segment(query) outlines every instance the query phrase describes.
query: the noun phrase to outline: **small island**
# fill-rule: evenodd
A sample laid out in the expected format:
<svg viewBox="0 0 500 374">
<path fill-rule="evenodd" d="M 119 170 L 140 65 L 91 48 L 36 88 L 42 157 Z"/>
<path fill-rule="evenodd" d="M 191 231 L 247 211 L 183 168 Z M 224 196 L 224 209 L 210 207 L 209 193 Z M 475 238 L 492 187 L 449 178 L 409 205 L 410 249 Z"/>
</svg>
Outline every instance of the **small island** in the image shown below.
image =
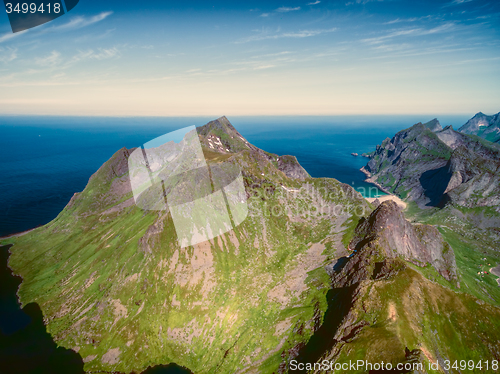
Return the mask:
<svg viewBox="0 0 500 374">
<path fill-rule="evenodd" d="M 358 155 L 358 153 L 351 153 L 351 155 L 357 157 Z"/>
</svg>

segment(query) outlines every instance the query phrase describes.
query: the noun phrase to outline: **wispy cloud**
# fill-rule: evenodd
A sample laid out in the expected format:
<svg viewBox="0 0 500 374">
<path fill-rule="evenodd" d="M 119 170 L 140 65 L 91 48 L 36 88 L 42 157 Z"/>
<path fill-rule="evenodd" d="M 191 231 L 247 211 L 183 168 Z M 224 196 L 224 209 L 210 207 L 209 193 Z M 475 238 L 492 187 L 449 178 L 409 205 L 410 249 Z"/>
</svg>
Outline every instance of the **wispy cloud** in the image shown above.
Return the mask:
<svg viewBox="0 0 500 374">
<path fill-rule="evenodd" d="M 261 65 L 254 67 L 254 70 L 260 70 L 272 68 L 277 66 L 275 65 L 270 64 L 268 65 Z"/>
<path fill-rule="evenodd" d="M 433 16 L 429 15 L 420 17 L 404 18 L 399 18 L 383 23 L 384 24 L 389 25 L 387 24 L 405 23 L 409 23 L 433 18 Z"/>
<path fill-rule="evenodd" d="M 35 59 L 36 64 L 43 67 L 49 67 L 54 66 L 60 63 L 61 61 L 61 54 L 57 51 L 52 51 L 48 56 L 36 58 Z"/>
<path fill-rule="evenodd" d="M 67 69 L 80 62 L 91 60 L 96 60 L 98 61 L 110 59 L 114 57 L 120 56 L 120 51 L 117 47 L 110 48 L 100 48 L 96 50 L 91 49 L 77 52 L 77 53 L 70 57 L 63 57 L 60 52 L 54 50 L 49 55 L 35 58 L 35 64 L 43 68 L 50 68 Z"/>
<path fill-rule="evenodd" d="M 29 30 L 27 30 L 16 33 L 8 32 L 1 35 L 0 36 L 0 43 L 2 43 L 11 39 L 18 37 L 23 34 L 27 32 Z"/>
<path fill-rule="evenodd" d="M 11 48 L 3 49 L 5 48 L 0 48 L 0 62 L 6 63 L 14 60 L 18 57 L 17 54 L 17 49 L 15 48 Z"/>
<path fill-rule="evenodd" d="M 270 15 L 270 13 L 263 13 L 259 16 L 262 17 L 269 17 Z"/>
<path fill-rule="evenodd" d="M 356 0 L 354 1 L 346 2 L 346 4 L 344 5 L 348 6 L 356 4 L 366 4 L 370 2 L 381 2 L 384 0 Z"/>
<path fill-rule="evenodd" d="M 96 51 L 90 49 L 86 51 L 80 51 L 75 55 L 68 61 L 67 65 L 71 65 L 80 62 L 84 60 L 103 60 L 112 58 L 120 55 L 119 49 L 116 47 L 111 48 L 100 48 Z"/>
<path fill-rule="evenodd" d="M 69 30 L 79 29 L 85 27 L 86 27 L 104 20 L 105 19 L 110 16 L 114 12 L 109 11 L 107 12 L 103 12 L 94 16 L 90 17 L 86 17 L 82 16 L 74 17 L 66 23 L 61 25 L 53 26 L 43 29 L 41 33 L 49 32 Z"/>
<path fill-rule="evenodd" d="M 467 3 L 472 1 L 474 0 L 454 0 L 442 6 L 443 8 L 453 6 L 462 4 Z"/>
<path fill-rule="evenodd" d="M 277 7 L 276 12 L 284 13 L 285 12 L 297 11 L 301 9 L 301 7 L 300 6 L 296 7 L 288 7 L 283 6 L 283 7 L 278 8 Z"/>
<path fill-rule="evenodd" d="M 444 24 L 430 29 L 416 28 L 395 30 L 388 33 L 388 34 L 373 38 L 367 38 L 360 41 L 372 44 L 378 44 L 384 42 L 385 40 L 401 36 L 422 36 L 440 33 L 446 31 L 450 31 L 454 28 L 455 24 L 452 22 L 448 22 Z"/>
<path fill-rule="evenodd" d="M 236 42 L 235 43 L 237 44 L 263 40 L 269 40 L 285 38 L 305 38 L 333 32 L 337 30 L 337 28 L 333 28 L 329 29 L 304 30 L 293 32 L 287 32 L 270 34 L 267 30 L 262 31 L 259 35 L 254 35 Z"/>
<path fill-rule="evenodd" d="M 307 5 L 316 5 L 322 2 L 320 0 L 316 0 L 318 1 L 307 3 Z"/>
</svg>

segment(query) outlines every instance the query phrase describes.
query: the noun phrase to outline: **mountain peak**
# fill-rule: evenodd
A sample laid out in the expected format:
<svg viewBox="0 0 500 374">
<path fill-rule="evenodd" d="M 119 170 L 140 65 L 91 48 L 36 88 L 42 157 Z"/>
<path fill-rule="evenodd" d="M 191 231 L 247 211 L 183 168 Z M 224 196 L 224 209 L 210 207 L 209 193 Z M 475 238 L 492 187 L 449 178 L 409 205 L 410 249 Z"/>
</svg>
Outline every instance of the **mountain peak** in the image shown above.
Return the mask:
<svg viewBox="0 0 500 374">
<path fill-rule="evenodd" d="M 431 264 L 446 280 L 457 279 L 456 263 L 454 255 L 436 228 L 432 226 L 419 224 L 413 225 L 405 218 L 401 208 L 394 201 L 385 201 L 376 208 L 367 219 L 360 221 L 355 231 L 354 237 L 350 243 L 350 247 L 358 252 L 362 252 L 370 247 L 377 247 L 380 253 L 388 258 L 396 258 L 401 257 L 421 267 Z"/>
<path fill-rule="evenodd" d="M 198 135 L 203 146 L 209 150 L 221 153 L 236 153 L 245 150 L 257 150 L 257 148 L 249 143 L 234 127 L 227 118 L 225 115 L 215 120 L 209 122 L 203 126 L 197 128 Z"/>
<path fill-rule="evenodd" d="M 424 126 L 434 132 L 439 131 L 443 129 L 440 123 L 437 118 L 435 118 L 430 121 L 424 124 Z"/>
<path fill-rule="evenodd" d="M 472 135 L 476 135 L 492 142 L 500 142 L 500 125 L 499 114 L 493 115 L 492 116 L 486 115 L 482 112 L 478 112 L 475 116 L 468 120 L 458 131 L 467 134 Z"/>
</svg>

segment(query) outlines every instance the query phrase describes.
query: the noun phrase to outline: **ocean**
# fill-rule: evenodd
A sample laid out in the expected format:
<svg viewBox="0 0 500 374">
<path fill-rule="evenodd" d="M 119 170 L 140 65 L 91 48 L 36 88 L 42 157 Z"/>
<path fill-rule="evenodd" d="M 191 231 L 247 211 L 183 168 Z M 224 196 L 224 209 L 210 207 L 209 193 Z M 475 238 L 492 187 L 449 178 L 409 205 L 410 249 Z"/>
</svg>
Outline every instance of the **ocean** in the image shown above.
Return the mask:
<svg viewBox="0 0 500 374">
<path fill-rule="evenodd" d="M 39 116 L 0 117 L 0 237 L 46 224 L 56 217 L 75 193 L 83 190 L 92 174 L 119 149 L 136 147 L 160 135 L 191 125 L 200 126 L 214 118 L 207 117 L 159 118 L 59 117 Z M 325 117 L 228 117 L 236 129 L 254 145 L 266 151 L 280 155 L 289 154 L 294 155 L 311 176 L 334 178 L 355 188 L 368 198 L 381 193 L 377 188 L 364 182 L 365 176 L 358 170 L 367 163 L 368 159 L 360 156 L 354 157 L 350 153 L 370 152 L 387 137 L 391 137 L 397 132 L 418 122 L 431 120 L 433 116 L 347 116 Z M 452 124 L 456 128 L 466 122 L 467 116 L 440 116 L 442 126 Z"/>
</svg>

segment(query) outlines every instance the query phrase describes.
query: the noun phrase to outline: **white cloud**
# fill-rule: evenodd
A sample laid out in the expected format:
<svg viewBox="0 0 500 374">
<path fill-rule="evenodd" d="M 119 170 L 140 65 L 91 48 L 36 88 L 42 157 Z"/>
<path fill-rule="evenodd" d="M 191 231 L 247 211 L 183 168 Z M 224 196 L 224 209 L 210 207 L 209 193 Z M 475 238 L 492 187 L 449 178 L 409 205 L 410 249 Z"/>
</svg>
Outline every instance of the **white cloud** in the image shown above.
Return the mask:
<svg viewBox="0 0 500 374">
<path fill-rule="evenodd" d="M 322 2 L 319 0 L 314 1 L 316 2 L 311 2 L 306 5 L 316 5 Z"/>
<path fill-rule="evenodd" d="M 237 44 L 250 42 L 255 41 L 264 40 L 268 40 L 286 38 L 303 38 L 315 36 L 322 34 L 327 33 L 333 32 L 337 30 L 337 28 L 333 28 L 329 29 L 304 30 L 294 32 L 287 32 L 271 34 L 267 31 L 262 31 L 259 35 L 255 35 L 242 40 L 236 42 Z"/>
<path fill-rule="evenodd" d="M 370 44 L 378 44 L 388 39 L 401 36 L 422 36 L 434 34 L 452 30 L 455 25 L 453 22 L 449 22 L 431 29 L 416 28 L 408 29 L 403 29 L 392 31 L 385 35 L 373 38 L 368 38 L 360 40 Z"/>
<path fill-rule="evenodd" d="M 57 51 L 52 51 L 48 56 L 35 59 L 36 64 L 40 66 L 47 67 L 53 66 L 59 64 L 61 61 L 61 54 Z"/>
<path fill-rule="evenodd" d="M 119 50 L 115 47 L 107 49 L 101 48 L 99 48 L 99 53 L 93 53 L 91 56 L 92 59 L 101 60 L 103 60 L 119 56 Z"/>
<path fill-rule="evenodd" d="M 71 65 L 78 62 L 85 60 L 103 60 L 119 56 L 119 52 L 118 48 L 115 47 L 106 49 L 104 48 L 99 48 L 97 52 L 91 49 L 86 51 L 79 51 L 79 53 L 74 56 L 69 60 L 68 64 Z"/>
<path fill-rule="evenodd" d="M 73 17 L 70 21 L 64 24 L 56 26 L 49 27 L 42 30 L 42 33 L 47 32 L 60 31 L 78 29 L 97 23 L 105 19 L 110 16 L 113 12 L 109 11 L 107 12 L 103 12 L 94 16 L 90 17 L 86 17 L 82 16 Z"/>
<path fill-rule="evenodd" d="M 262 17 L 269 17 L 270 15 L 270 13 L 263 13 L 259 16 Z"/>
<path fill-rule="evenodd" d="M 29 30 L 25 30 L 23 31 L 15 33 L 9 32 L 0 35 L 0 43 L 2 43 L 11 39 L 19 36 L 27 32 Z"/>
<path fill-rule="evenodd" d="M 260 70 L 272 68 L 276 66 L 276 65 L 269 64 L 267 65 L 262 65 L 254 67 L 254 70 Z"/>
<path fill-rule="evenodd" d="M 8 48 L 6 49 L 0 48 L 0 62 L 6 63 L 15 60 L 17 57 L 17 49 L 13 48 Z M 7 53 L 2 53 L 5 52 Z"/>
<path fill-rule="evenodd" d="M 371 2 L 378 1 L 376 2 L 381 2 L 384 0 L 354 0 L 356 1 L 351 1 L 346 3 L 345 5 L 347 6 L 357 4 L 363 4 L 363 5 L 368 3 Z"/>
<path fill-rule="evenodd" d="M 285 6 L 278 8 L 277 7 L 276 12 L 285 13 L 283 12 L 297 11 L 301 9 L 301 7 L 283 7 Z"/>
<path fill-rule="evenodd" d="M 466 3 L 473 1 L 474 0 L 454 0 L 444 5 L 443 4 L 443 8 Z"/>
<path fill-rule="evenodd" d="M 405 20 L 398 18 L 384 23 L 385 24 L 393 24 L 398 23 L 406 21 Z M 407 19 L 406 22 L 412 22 L 416 20 L 416 18 L 410 18 L 412 19 Z"/>
</svg>

